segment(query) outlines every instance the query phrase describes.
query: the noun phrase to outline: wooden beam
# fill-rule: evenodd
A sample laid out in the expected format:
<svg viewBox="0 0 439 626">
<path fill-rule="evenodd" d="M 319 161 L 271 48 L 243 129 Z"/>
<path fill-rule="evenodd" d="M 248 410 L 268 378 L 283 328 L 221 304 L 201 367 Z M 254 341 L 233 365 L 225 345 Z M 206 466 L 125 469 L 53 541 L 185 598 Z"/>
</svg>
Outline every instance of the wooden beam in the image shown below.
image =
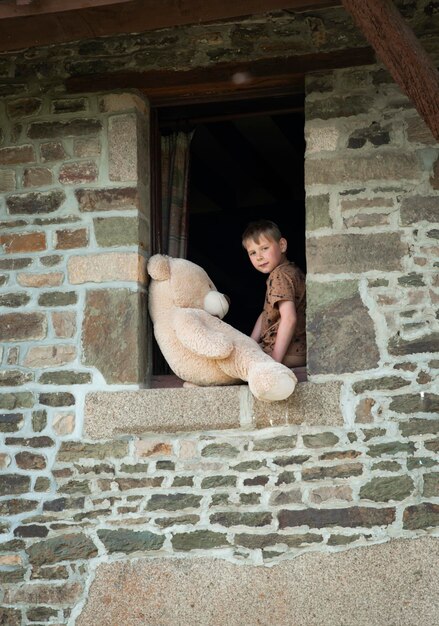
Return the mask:
<svg viewBox="0 0 439 626">
<path fill-rule="evenodd" d="M 435 138 L 439 141 L 439 72 L 426 52 L 391 0 L 342 0 L 344 6 L 375 50 L 380 59 L 386 66 L 395 81 L 412 101 L 414 105 L 431 130 Z"/>
<path fill-rule="evenodd" d="M 300 11 L 340 6 L 342 0 L 140 0 L 125 1 L 123 7 L 111 3 L 124 0 L 102 0 L 102 6 L 97 6 L 98 0 L 92 6 L 84 7 L 87 2 L 91 5 L 92 0 L 35 0 L 35 8 L 41 7 L 40 12 L 19 17 L 6 13 L 7 7 L 11 8 L 11 0 L 6 0 L 4 19 L 0 19 L 0 52 L 58 43 L 62 43 L 97 37 L 131 33 L 140 33 L 162 28 L 224 20 L 285 9 Z M 32 11 L 33 5 L 21 7 L 21 11 Z M 47 12 L 50 5 L 58 9 L 53 13 Z M 67 11 L 62 7 L 70 5 L 73 10 Z M 0 9 L 5 4 L 3 0 Z"/>
<path fill-rule="evenodd" d="M 132 2 L 135 0 L 39 0 L 3 0 L 0 4 L 0 19 L 4 19 L 48 14 L 53 13 L 63 13 L 68 11 L 94 8 L 117 4 L 123 4 L 127 2 Z"/>
<path fill-rule="evenodd" d="M 73 93 L 122 89 L 137 89 L 143 92 L 155 106 L 169 106 L 174 104 L 237 98 L 241 99 L 257 97 L 267 94 L 303 93 L 304 85 L 304 74 L 311 72 L 375 63 L 375 56 L 372 48 L 358 48 L 333 52 L 258 60 L 253 62 L 227 63 L 219 63 L 211 66 L 184 71 L 163 70 L 144 72 L 117 72 L 104 75 L 92 75 L 67 79 L 65 85 L 68 92 Z"/>
</svg>

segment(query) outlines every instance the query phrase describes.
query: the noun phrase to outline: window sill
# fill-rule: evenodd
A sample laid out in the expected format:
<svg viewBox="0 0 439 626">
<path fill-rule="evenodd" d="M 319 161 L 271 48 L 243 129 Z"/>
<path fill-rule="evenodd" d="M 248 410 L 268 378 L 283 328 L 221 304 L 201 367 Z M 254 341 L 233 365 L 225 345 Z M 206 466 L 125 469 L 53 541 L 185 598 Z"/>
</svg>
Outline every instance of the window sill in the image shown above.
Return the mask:
<svg viewBox="0 0 439 626">
<path fill-rule="evenodd" d="M 258 402 L 250 393 L 247 385 L 184 388 L 180 387 L 166 387 L 127 391 L 107 391 L 92 392 L 86 395 L 84 429 L 86 437 L 93 439 L 107 438 L 119 435 L 141 435 L 149 433 L 165 433 L 262 428 L 298 424 L 326 426 L 342 426 L 343 422 L 340 401 L 341 382 L 314 383 L 306 381 L 298 384 L 294 393 L 285 401 L 269 403 Z"/>
</svg>

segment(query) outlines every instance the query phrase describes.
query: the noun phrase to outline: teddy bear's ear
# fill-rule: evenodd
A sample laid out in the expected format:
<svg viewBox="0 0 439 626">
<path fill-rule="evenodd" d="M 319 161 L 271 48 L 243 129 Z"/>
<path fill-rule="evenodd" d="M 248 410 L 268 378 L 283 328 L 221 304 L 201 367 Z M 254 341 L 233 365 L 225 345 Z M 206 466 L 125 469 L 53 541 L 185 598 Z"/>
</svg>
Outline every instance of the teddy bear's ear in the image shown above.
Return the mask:
<svg viewBox="0 0 439 626">
<path fill-rule="evenodd" d="M 151 256 L 148 262 L 147 267 L 148 272 L 151 278 L 155 280 L 162 281 L 166 280 L 170 278 L 170 270 L 169 257 L 163 255 L 158 254 Z"/>
</svg>

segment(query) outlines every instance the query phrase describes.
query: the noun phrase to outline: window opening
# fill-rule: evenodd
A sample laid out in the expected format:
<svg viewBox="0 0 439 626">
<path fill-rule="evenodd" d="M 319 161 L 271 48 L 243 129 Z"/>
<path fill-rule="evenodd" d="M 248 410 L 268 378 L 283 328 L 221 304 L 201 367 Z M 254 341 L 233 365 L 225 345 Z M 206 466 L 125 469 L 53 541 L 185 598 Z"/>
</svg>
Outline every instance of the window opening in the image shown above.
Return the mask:
<svg viewBox="0 0 439 626">
<path fill-rule="evenodd" d="M 241 246 L 241 234 L 249 221 L 265 218 L 275 221 L 288 241 L 288 257 L 306 271 L 305 242 L 304 141 L 304 120 L 303 105 L 290 97 L 278 102 L 273 99 L 241 103 L 218 103 L 158 110 L 160 133 L 165 134 L 179 129 L 193 132 L 190 148 L 188 199 L 188 241 L 187 258 L 203 267 L 212 279 L 219 291 L 227 294 L 231 300 L 230 310 L 224 320 L 246 334 L 250 333 L 263 304 L 266 276 L 255 271 Z M 171 373 L 155 364 L 155 374 Z"/>
</svg>

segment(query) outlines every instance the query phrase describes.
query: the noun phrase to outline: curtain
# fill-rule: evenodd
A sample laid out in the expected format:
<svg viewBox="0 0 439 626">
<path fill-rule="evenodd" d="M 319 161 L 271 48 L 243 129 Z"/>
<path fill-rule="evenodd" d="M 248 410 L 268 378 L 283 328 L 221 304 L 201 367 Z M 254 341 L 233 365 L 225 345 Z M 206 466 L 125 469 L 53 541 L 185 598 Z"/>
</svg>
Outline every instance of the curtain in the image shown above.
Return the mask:
<svg viewBox="0 0 439 626">
<path fill-rule="evenodd" d="M 187 195 L 188 191 L 189 149 L 193 133 L 176 132 L 161 137 L 161 150 L 162 160 L 161 169 L 162 191 L 161 218 L 161 251 L 173 257 L 185 258 L 187 253 L 188 217 Z"/>
</svg>

